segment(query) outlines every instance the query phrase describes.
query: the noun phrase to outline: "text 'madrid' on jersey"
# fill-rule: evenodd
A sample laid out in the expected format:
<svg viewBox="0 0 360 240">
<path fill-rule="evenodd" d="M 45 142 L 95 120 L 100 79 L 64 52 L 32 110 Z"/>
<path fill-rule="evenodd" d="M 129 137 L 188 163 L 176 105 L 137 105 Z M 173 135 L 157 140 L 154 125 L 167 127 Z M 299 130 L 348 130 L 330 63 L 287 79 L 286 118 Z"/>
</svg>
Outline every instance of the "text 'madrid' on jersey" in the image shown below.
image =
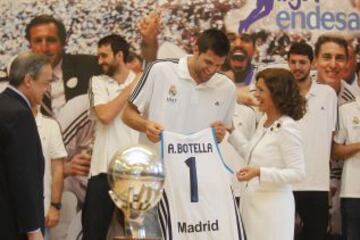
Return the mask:
<svg viewBox="0 0 360 240">
<path fill-rule="evenodd" d="M 237 205 L 236 205 L 231 187 L 231 178 L 233 173 L 223 160 L 218 148 L 213 129 L 208 128 L 194 134 L 186 135 L 165 131 L 162 132 L 161 142 L 162 156 L 167 174 L 165 181 L 163 196 L 159 204 L 159 219 L 164 240 L 216 240 L 220 239 L 245 240 L 244 232 Z"/>
</svg>

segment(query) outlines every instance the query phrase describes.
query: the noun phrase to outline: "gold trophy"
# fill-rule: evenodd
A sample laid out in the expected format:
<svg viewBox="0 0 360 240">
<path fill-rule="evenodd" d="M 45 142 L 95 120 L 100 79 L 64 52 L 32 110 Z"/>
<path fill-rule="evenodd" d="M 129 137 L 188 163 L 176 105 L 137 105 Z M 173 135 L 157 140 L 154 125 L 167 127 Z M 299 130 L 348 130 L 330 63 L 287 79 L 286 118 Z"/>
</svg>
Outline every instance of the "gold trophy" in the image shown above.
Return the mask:
<svg viewBox="0 0 360 240">
<path fill-rule="evenodd" d="M 109 193 L 116 206 L 122 210 L 125 216 L 125 231 L 126 235 L 131 235 L 131 237 L 115 237 L 114 240 L 135 240 L 142 239 L 151 240 L 159 238 L 150 238 L 146 236 L 145 228 L 143 222 L 145 212 L 154 207 L 161 197 L 165 176 L 164 168 L 162 161 L 156 152 L 147 146 L 143 145 L 134 145 L 125 149 L 117 151 L 110 163 L 108 170 L 108 179 L 111 189 Z"/>
</svg>

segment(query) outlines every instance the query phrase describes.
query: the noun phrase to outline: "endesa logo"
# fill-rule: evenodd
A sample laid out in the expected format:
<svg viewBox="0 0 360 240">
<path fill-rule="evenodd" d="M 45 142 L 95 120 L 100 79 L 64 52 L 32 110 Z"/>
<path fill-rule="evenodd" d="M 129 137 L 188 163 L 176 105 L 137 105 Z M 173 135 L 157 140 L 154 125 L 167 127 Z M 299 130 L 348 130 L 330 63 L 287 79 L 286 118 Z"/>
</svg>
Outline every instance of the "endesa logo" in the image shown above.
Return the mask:
<svg viewBox="0 0 360 240">
<path fill-rule="evenodd" d="M 276 17 L 276 23 L 279 29 L 284 30 L 298 29 L 313 30 L 329 30 L 339 31 L 343 30 L 356 31 L 360 30 L 360 15 L 356 12 L 338 12 L 322 11 L 319 3 L 313 11 L 299 11 L 301 10 L 293 11 L 279 11 Z"/>
</svg>

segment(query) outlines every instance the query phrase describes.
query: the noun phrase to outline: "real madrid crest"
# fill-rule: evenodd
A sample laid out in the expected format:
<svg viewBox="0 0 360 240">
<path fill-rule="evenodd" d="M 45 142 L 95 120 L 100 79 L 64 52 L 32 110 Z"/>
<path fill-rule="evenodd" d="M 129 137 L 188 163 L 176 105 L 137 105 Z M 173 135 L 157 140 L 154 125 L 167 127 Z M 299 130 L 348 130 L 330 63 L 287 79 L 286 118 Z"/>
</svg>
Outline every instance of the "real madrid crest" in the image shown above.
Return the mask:
<svg viewBox="0 0 360 240">
<path fill-rule="evenodd" d="M 175 85 L 170 85 L 168 93 L 168 97 L 166 99 L 167 101 L 172 103 L 176 103 L 177 99 L 176 100 L 177 90 Z"/>
<path fill-rule="evenodd" d="M 353 117 L 353 121 L 352 121 L 354 125 L 359 125 L 360 122 L 359 117 L 355 116 Z"/>
<path fill-rule="evenodd" d="M 169 94 L 170 96 L 175 97 L 177 93 L 176 86 L 175 85 L 171 85 L 169 89 Z"/>
</svg>

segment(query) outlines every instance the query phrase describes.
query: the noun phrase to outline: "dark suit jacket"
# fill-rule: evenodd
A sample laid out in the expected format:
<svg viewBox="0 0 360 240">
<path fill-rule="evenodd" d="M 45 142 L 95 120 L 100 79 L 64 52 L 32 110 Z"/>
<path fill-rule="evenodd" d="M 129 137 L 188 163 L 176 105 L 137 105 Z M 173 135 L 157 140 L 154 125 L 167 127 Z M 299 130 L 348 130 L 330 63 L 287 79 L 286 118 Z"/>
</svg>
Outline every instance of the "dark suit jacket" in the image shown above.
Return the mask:
<svg viewBox="0 0 360 240">
<path fill-rule="evenodd" d="M 44 226 L 43 189 L 44 161 L 42 153 L 41 144 L 34 118 L 30 109 L 25 100 L 17 93 L 8 87 L 4 92 L 0 94 L 0 239 L 19 240 L 26 239 L 26 232 L 28 232 Z"/>
<path fill-rule="evenodd" d="M 66 101 L 68 101 L 73 98 L 80 95 L 86 94 L 88 90 L 89 82 L 90 78 L 95 75 L 99 75 L 101 73 L 101 69 L 98 65 L 96 56 L 77 54 L 78 55 L 64 54 L 63 59 L 62 66 L 64 87 L 65 91 L 65 95 Z"/>
</svg>

